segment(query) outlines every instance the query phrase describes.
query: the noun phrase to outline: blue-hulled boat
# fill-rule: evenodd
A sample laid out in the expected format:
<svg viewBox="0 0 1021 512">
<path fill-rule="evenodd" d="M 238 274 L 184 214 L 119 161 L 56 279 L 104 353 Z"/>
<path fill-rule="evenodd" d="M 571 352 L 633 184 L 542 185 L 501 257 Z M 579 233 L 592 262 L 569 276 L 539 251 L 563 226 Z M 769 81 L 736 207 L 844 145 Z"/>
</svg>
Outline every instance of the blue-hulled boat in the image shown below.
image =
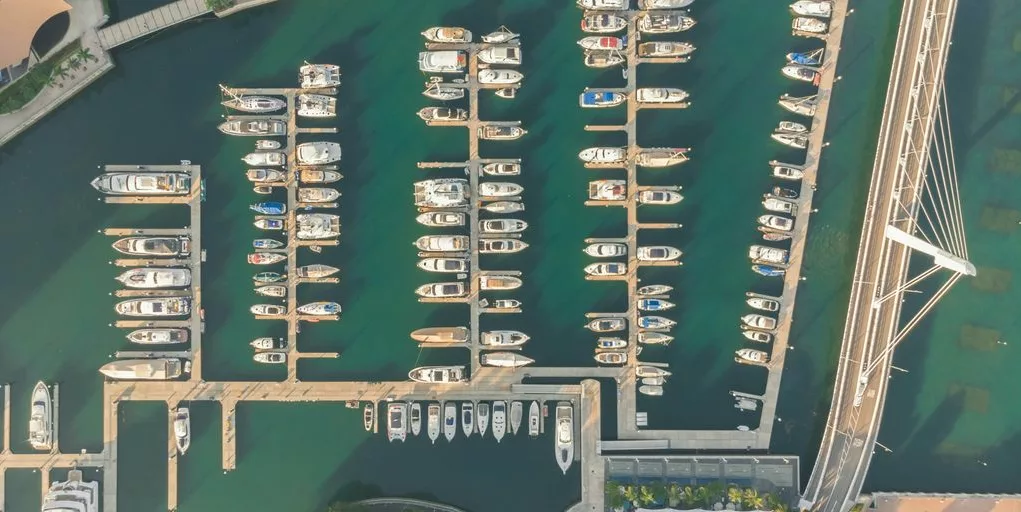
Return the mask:
<svg viewBox="0 0 1021 512">
<path fill-rule="evenodd" d="M 253 248 L 258 249 L 273 249 L 280 248 L 284 246 L 284 242 L 278 240 L 272 239 L 254 239 L 253 242 Z"/>
<path fill-rule="evenodd" d="M 266 215 L 281 215 L 286 213 L 287 207 L 285 203 L 272 201 L 270 202 L 261 202 L 250 205 L 250 209 L 258 213 Z"/>
<path fill-rule="evenodd" d="M 638 302 L 638 309 L 644 311 L 663 311 L 674 307 L 675 303 L 660 299 L 640 299 Z"/>
<path fill-rule="evenodd" d="M 801 53 L 802 52 L 792 52 L 787 54 L 786 57 L 789 63 L 807 66 L 818 66 L 822 61 L 822 56 L 825 49 L 821 48 L 813 51 Z"/>
<path fill-rule="evenodd" d="M 783 276 L 785 273 L 785 269 L 775 267 L 767 265 L 756 264 L 752 266 L 752 270 L 757 273 L 764 276 L 770 277 L 774 277 Z"/>
<path fill-rule="evenodd" d="M 602 91 L 589 91 L 581 94 L 579 99 L 579 103 L 582 108 L 601 108 L 612 107 L 620 105 L 626 100 L 626 95 L 620 92 Z"/>
</svg>

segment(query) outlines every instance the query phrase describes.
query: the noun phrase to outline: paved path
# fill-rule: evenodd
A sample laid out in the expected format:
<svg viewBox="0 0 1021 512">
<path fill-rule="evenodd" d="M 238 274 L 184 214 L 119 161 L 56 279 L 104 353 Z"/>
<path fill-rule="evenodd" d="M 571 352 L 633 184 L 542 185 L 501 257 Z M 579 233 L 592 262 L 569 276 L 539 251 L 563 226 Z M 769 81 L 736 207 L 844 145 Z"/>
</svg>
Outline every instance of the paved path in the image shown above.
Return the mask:
<svg viewBox="0 0 1021 512">
<path fill-rule="evenodd" d="M 151 34 L 163 29 L 190 19 L 212 12 L 206 5 L 204 0 L 179 0 L 104 28 L 99 31 L 99 39 L 104 49 L 110 49 L 131 41 Z"/>
</svg>

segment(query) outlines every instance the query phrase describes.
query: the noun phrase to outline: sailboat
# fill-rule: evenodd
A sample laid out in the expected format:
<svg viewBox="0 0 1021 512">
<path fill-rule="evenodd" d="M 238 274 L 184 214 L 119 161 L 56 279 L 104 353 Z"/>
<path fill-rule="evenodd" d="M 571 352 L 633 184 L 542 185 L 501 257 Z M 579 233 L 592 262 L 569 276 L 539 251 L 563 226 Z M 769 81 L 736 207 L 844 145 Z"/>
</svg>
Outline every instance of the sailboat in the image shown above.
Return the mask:
<svg viewBox="0 0 1021 512">
<path fill-rule="evenodd" d="M 521 424 L 523 409 L 523 404 L 519 401 L 513 401 L 511 405 L 510 416 L 510 423 L 511 433 L 515 435 L 517 434 Z"/>
<path fill-rule="evenodd" d="M 36 384 L 32 394 L 31 411 L 29 426 L 29 441 L 32 447 L 37 450 L 50 450 L 53 446 L 53 429 L 52 416 L 53 404 L 49 389 L 45 382 L 41 381 Z"/>
</svg>

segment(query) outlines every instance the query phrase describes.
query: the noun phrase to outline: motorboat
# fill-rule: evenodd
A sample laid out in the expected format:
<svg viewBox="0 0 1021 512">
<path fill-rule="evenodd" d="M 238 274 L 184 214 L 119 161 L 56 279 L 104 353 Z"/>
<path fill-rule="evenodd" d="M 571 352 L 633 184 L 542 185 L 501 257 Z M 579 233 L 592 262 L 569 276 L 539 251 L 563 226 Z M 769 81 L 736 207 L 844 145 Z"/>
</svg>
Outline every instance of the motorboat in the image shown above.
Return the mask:
<svg viewBox="0 0 1021 512">
<path fill-rule="evenodd" d="M 100 368 L 99 372 L 108 378 L 115 380 L 170 380 L 178 378 L 184 373 L 190 370 L 190 362 L 175 358 L 153 358 L 151 359 L 119 359 L 106 364 Z"/>
<path fill-rule="evenodd" d="M 780 69 L 783 75 L 795 80 L 815 83 L 819 78 L 820 74 L 816 69 L 805 66 L 793 64 L 789 64 Z"/>
<path fill-rule="evenodd" d="M 428 41 L 442 43 L 470 43 L 472 39 L 472 33 L 467 29 L 459 27 L 438 27 L 440 26 L 427 29 L 421 33 Z"/>
<path fill-rule="evenodd" d="M 741 317 L 742 323 L 746 326 L 754 329 L 770 331 L 776 328 L 777 324 L 777 319 L 758 314 L 749 314 Z"/>
<path fill-rule="evenodd" d="M 665 333 L 650 331 L 643 331 L 638 333 L 637 340 L 639 344 L 667 345 L 673 341 L 674 337 Z"/>
<path fill-rule="evenodd" d="M 486 331 L 481 334 L 481 344 L 486 346 L 509 347 L 513 347 L 520 346 L 529 341 L 530 337 L 523 332 L 511 330 L 497 330 L 493 331 Z"/>
<path fill-rule="evenodd" d="M 690 159 L 687 154 L 690 148 L 645 148 L 636 157 L 635 161 L 636 165 L 651 168 L 660 168 L 672 166 L 684 163 Z"/>
<path fill-rule="evenodd" d="M 502 400 L 495 400 L 492 405 L 492 427 L 493 435 L 497 442 L 499 443 L 505 435 L 507 424 L 507 402 Z"/>
<path fill-rule="evenodd" d="M 527 229 L 528 225 L 524 220 L 518 219 L 492 219 L 479 221 L 479 228 L 482 233 L 518 233 Z"/>
<path fill-rule="evenodd" d="M 340 236 L 340 221 L 338 215 L 324 214 L 300 214 L 295 216 L 297 227 L 297 238 L 301 240 L 315 240 L 333 238 Z"/>
<path fill-rule="evenodd" d="M 695 0 L 638 0 L 639 9 L 645 10 L 668 9 L 681 9 L 690 6 Z"/>
<path fill-rule="evenodd" d="M 672 373 L 659 367 L 653 366 L 642 365 L 636 367 L 636 376 L 640 378 L 655 377 L 666 377 L 671 375 Z"/>
<path fill-rule="evenodd" d="M 767 265 L 757 264 L 752 266 L 752 270 L 757 273 L 764 276 L 769 277 L 777 277 L 782 276 L 786 273 L 785 269 L 771 266 Z"/>
<path fill-rule="evenodd" d="M 641 385 L 638 390 L 641 394 L 649 396 L 661 396 L 663 393 L 663 386 L 645 385 Z"/>
<path fill-rule="evenodd" d="M 470 402 L 462 402 L 461 407 L 461 424 L 462 430 L 466 437 L 471 437 L 471 436 L 475 429 L 474 407 L 474 403 Z"/>
<path fill-rule="evenodd" d="M 664 295 L 673 290 L 673 287 L 668 285 L 646 285 L 638 288 L 636 292 L 638 296 L 642 297 L 657 296 Z"/>
<path fill-rule="evenodd" d="M 676 305 L 673 303 L 662 299 L 646 298 L 638 299 L 637 306 L 640 311 L 663 311 L 671 309 Z"/>
<path fill-rule="evenodd" d="M 765 241 L 783 241 L 788 240 L 792 238 L 792 234 L 788 232 L 779 232 L 773 231 L 768 228 L 764 226 L 757 226 L 758 231 L 762 232 L 762 239 Z"/>
<path fill-rule="evenodd" d="M 250 343 L 251 347 L 256 350 L 282 350 L 286 348 L 287 344 L 284 340 L 271 337 L 261 337 L 253 339 Z"/>
<path fill-rule="evenodd" d="M 417 436 L 419 435 L 421 428 L 421 405 L 417 402 L 413 402 L 410 407 L 410 423 L 411 431 L 412 435 Z"/>
<path fill-rule="evenodd" d="M 299 170 L 298 174 L 298 178 L 301 183 L 309 184 L 316 183 L 332 183 L 337 181 L 342 177 L 340 173 L 331 170 L 313 167 L 306 167 Z"/>
<path fill-rule="evenodd" d="M 592 33 L 614 33 L 623 30 L 627 27 L 627 20 L 620 16 L 609 14 L 588 14 L 581 19 L 581 28 L 583 32 Z"/>
<path fill-rule="evenodd" d="M 752 308 L 769 312 L 775 312 L 779 310 L 780 305 L 779 301 L 758 297 L 751 297 L 746 299 L 746 303 Z"/>
<path fill-rule="evenodd" d="M 496 89 L 493 94 L 497 97 L 507 99 L 512 99 L 516 97 L 517 88 L 511 87 L 503 87 L 505 88 Z"/>
<path fill-rule="evenodd" d="M 282 166 L 286 164 L 286 156 L 283 152 L 277 151 L 263 151 L 246 154 L 242 159 L 246 164 L 254 166 L 272 166 L 270 167 Z"/>
<path fill-rule="evenodd" d="M 317 89 L 333 87 L 340 85 L 340 69 L 338 65 L 326 64 L 314 64 L 306 63 L 299 68 L 300 82 L 300 87 L 304 89 Z"/>
<path fill-rule="evenodd" d="M 648 42 L 642 43 L 638 46 L 638 56 L 643 57 L 661 58 L 668 57 L 682 57 L 687 56 L 694 52 L 696 48 L 693 44 L 686 42 Z"/>
<path fill-rule="evenodd" d="M 818 19 L 809 17 L 796 17 L 792 22 L 792 29 L 795 31 L 816 34 L 824 34 L 828 31 L 828 27 L 827 23 Z"/>
<path fill-rule="evenodd" d="M 496 44 L 508 42 L 518 38 L 520 34 L 511 31 L 502 25 L 499 29 L 485 35 L 481 38 L 483 42 Z"/>
<path fill-rule="evenodd" d="M 532 401 L 529 407 L 528 420 L 528 435 L 533 438 L 538 437 L 540 430 L 540 426 L 541 418 L 539 405 L 537 401 Z"/>
<path fill-rule="evenodd" d="M 770 333 L 751 329 L 747 329 L 742 331 L 743 336 L 748 339 L 755 342 L 764 343 L 770 343 L 773 339 L 773 335 Z"/>
<path fill-rule="evenodd" d="M 420 286 L 416 289 L 416 294 L 422 297 L 429 298 L 461 297 L 467 295 L 468 291 L 465 283 L 459 282 L 441 282 L 437 283 L 431 283 Z"/>
<path fill-rule="evenodd" d="M 174 413 L 173 426 L 176 447 L 179 454 L 184 455 L 190 446 L 191 435 L 190 420 L 190 412 L 188 408 L 184 407 L 178 407 Z"/>
<path fill-rule="evenodd" d="M 519 277 L 507 276 L 482 275 L 479 277 L 480 289 L 484 291 L 503 291 L 516 289 L 523 285 L 522 281 Z"/>
<path fill-rule="evenodd" d="M 336 116 L 336 105 L 337 99 L 330 96 L 315 94 L 300 94 L 297 98 L 297 115 L 302 117 L 319 118 L 326 118 Z"/>
<path fill-rule="evenodd" d="M 822 62 L 826 48 L 820 48 L 815 50 L 807 52 L 788 52 L 785 57 L 788 63 L 806 66 L 818 67 Z"/>
<path fill-rule="evenodd" d="M 266 96 L 256 96 L 234 96 L 230 99 L 220 103 L 226 107 L 243 112 L 254 113 L 268 113 L 277 111 L 286 107 L 286 102 L 278 98 Z"/>
<path fill-rule="evenodd" d="M 520 202 L 510 201 L 498 201 L 496 202 L 488 203 L 480 207 L 480 209 L 493 213 L 499 214 L 514 213 L 522 211 L 525 209 L 524 204 Z"/>
<path fill-rule="evenodd" d="M 804 171 L 800 168 L 788 165 L 774 165 L 772 168 L 772 173 L 774 177 L 786 180 L 794 181 L 801 180 L 804 175 Z"/>
<path fill-rule="evenodd" d="M 479 252 L 482 254 L 506 254 L 519 252 L 528 247 L 528 244 L 518 239 L 483 239 L 479 241 Z"/>
<path fill-rule="evenodd" d="M 597 350 L 605 350 L 626 348 L 628 342 L 624 339 L 619 337 L 601 337 L 597 339 Z"/>
<path fill-rule="evenodd" d="M 785 94 L 777 101 L 779 105 L 786 110 L 795 114 L 811 117 L 815 115 L 818 104 L 817 96 L 814 95 L 805 97 L 795 97 Z"/>
<path fill-rule="evenodd" d="M 155 289 L 188 287 L 191 283 L 191 271 L 185 268 L 148 267 L 127 270 L 115 278 L 128 288 L 137 289 Z"/>
<path fill-rule="evenodd" d="M 516 183 L 504 182 L 482 182 L 479 185 L 478 195 L 482 197 L 502 198 L 518 196 L 523 192 L 524 187 Z"/>
<path fill-rule="evenodd" d="M 795 215 L 797 211 L 797 204 L 791 201 L 770 196 L 767 196 L 762 202 L 763 207 L 767 210 L 773 212 L 782 213 L 790 215 Z"/>
<path fill-rule="evenodd" d="M 676 204 L 683 200 L 683 196 L 678 192 L 670 190 L 643 190 L 638 193 L 637 199 L 640 204 L 647 205 L 671 205 Z"/>
<path fill-rule="evenodd" d="M 341 160 L 341 147 L 339 143 L 319 141 L 315 142 L 298 144 L 296 148 L 297 162 L 302 165 L 322 165 L 332 163 Z"/>
<path fill-rule="evenodd" d="M 256 283 L 260 283 L 264 284 L 269 283 L 274 283 L 284 281 L 286 280 L 287 276 L 283 274 L 276 272 L 261 272 L 254 275 L 253 279 Z"/>
<path fill-rule="evenodd" d="M 34 388 L 31 397 L 29 428 L 29 442 L 34 450 L 51 450 L 53 446 L 53 404 L 49 389 L 45 382 L 39 381 Z"/>
<path fill-rule="evenodd" d="M 763 263 L 782 267 L 787 265 L 789 261 L 789 254 L 787 250 L 777 248 L 758 245 L 752 245 L 749 250 L 749 259 L 754 263 Z"/>
<path fill-rule="evenodd" d="M 740 349 L 735 352 L 737 357 L 734 359 L 738 362 L 754 364 L 767 364 L 769 361 L 769 357 L 767 353 L 763 351 L 745 348 L 744 349 Z"/>
<path fill-rule="evenodd" d="M 795 222 L 789 218 L 777 215 L 773 215 L 763 215 L 757 218 L 758 223 L 769 228 L 780 231 L 792 231 Z"/>
<path fill-rule="evenodd" d="M 478 128 L 478 137 L 484 140 L 516 140 L 528 132 L 519 126 L 502 126 L 489 125 Z"/>
<path fill-rule="evenodd" d="M 590 147 L 579 152 L 579 159 L 586 163 L 602 164 L 619 163 L 625 161 L 627 157 L 627 149 L 623 147 Z"/>
<path fill-rule="evenodd" d="M 670 319 L 660 316 L 642 316 L 638 318 L 638 326 L 643 329 L 658 330 L 669 329 L 676 325 L 676 322 Z"/>
<path fill-rule="evenodd" d="M 257 304 L 250 307 L 250 311 L 255 315 L 262 316 L 276 316 L 286 314 L 285 306 L 269 304 Z"/>
<path fill-rule="evenodd" d="M 661 386 L 666 383 L 666 379 L 663 377 L 649 377 L 641 379 L 641 384 L 649 386 Z"/>
<path fill-rule="evenodd" d="M 440 403 L 432 402 L 427 405 L 427 418 L 426 425 L 427 435 L 434 445 L 440 434 L 441 426 L 441 417 L 440 419 L 441 410 Z"/>
<path fill-rule="evenodd" d="M 255 141 L 255 150 L 260 151 L 275 150 L 281 148 L 281 144 L 279 141 L 267 139 L 261 139 Z"/>
<path fill-rule="evenodd" d="M 516 435 L 519 431 L 523 414 L 523 404 L 519 401 L 516 400 L 511 402 L 510 411 L 510 429 L 512 434 Z"/>
<path fill-rule="evenodd" d="M 105 173 L 92 180 L 91 185 L 99 192 L 110 195 L 159 196 L 188 194 L 191 190 L 191 175 L 184 173 L 165 172 L 161 173 L 143 172 Z"/>
<path fill-rule="evenodd" d="M 558 464 L 565 475 L 569 467 L 573 464 L 574 456 L 574 441 L 573 406 L 568 402 L 558 402 L 556 408 L 556 418 L 557 426 L 556 433 L 557 437 L 556 442 L 556 451 Z"/>
<path fill-rule="evenodd" d="M 832 14 L 832 5 L 831 1 L 825 0 L 799 0 L 790 5 L 791 11 L 800 16 L 811 16 L 825 18 L 829 18 Z"/>
<path fill-rule="evenodd" d="M 458 178 L 443 178 L 439 179 L 419 181 L 414 184 L 414 198 L 415 206 L 438 208 L 453 208 L 467 206 L 470 193 L 467 180 Z"/>
<path fill-rule="evenodd" d="M 224 134 L 236 136 L 282 136 L 287 134 L 287 124 L 283 121 L 272 119 L 252 119 L 237 119 L 226 121 L 218 125 L 218 129 Z"/>
<path fill-rule="evenodd" d="M 329 203 L 338 199 L 341 195 L 338 190 L 331 188 L 297 188 L 297 198 L 300 203 Z"/>
<path fill-rule="evenodd" d="M 628 9 L 629 0 L 576 0 L 577 5 L 583 9 L 588 10 L 615 10 L 619 11 Z"/>
<path fill-rule="evenodd" d="M 507 65 L 520 65 L 522 61 L 522 57 L 520 47 L 516 45 L 507 45 L 503 46 L 492 46 L 482 49 L 478 54 L 478 60 L 486 64 Z"/>
<path fill-rule="evenodd" d="M 513 368 L 527 366 L 535 361 L 516 352 L 492 352 L 490 353 L 483 353 L 480 357 L 481 364 L 485 366 L 500 367 L 509 367 Z"/>
<path fill-rule="evenodd" d="M 252 204 L 249 208 L 257 213 L 265 215 L 282 215 L 286 213 L 287 209 L 287 205 L 284 202 L 270 201 L 268 202 L 261 202 Z"/>
<path fill-rule="evenodd" d="M 363 411 L 363 427 L 367 432 L 371 432 L 375 423 L 375 404 L 370 401 L 364 406 Z"/>
<path fill-rule="evenodd" d="M 403 443 L 407 436 L 407 404 L 403 402 L 395 402 L 389 404 L 387 408 L 387 435 L 390 442 L 397 440 Z"/>
<path fill-rule="evenodd" d="M 477 415 L 476 413 L 477 426 L 480 436 L 484 437 L 488 429 L 490 417 L 490 405 L 485 402 L 480 402 L 477 407 Z"/>
<path fill-rule="evenodd" d="M 583 108 L 605 108 L 617 106 L 622 104 L 626 101 L 627 96 L 621 92 L 607 91 L 600 91 L 589 91 L 582 93 L 579 97 L 579 105 Z"/>
<path fill-rule="evenodd" d="M 481 169 L 483 173 L 493 176 L 509 176 L 520 175 L 521 171 L 521 166 L 519 163 L 509 162 L 497 162 L 493 163 L 484 164 Z"/>
<path fill-rule="evenodd" d="M 111 245 L 117 252 L 128 255 L 169 257 L 174 256 L 188 256 L 190 252 L 190 237 L 128 237 L 119 239 Z"/>
<path fill-rule="evenodd" d="M 433 51 L 420 52 L 418 57 L 419 69 L 424 72 L 451 73 L 460 73 L 464 72 L 467 66 L 467 55 L 465 51 L 447 50 Z"/>
<path fill-rule="evenodd" d="M 115 307 L 117 313 L 125 316 L 140 317 L 153 317 L 186 316 L 190 314 L 191 310 L 191 305 L 190 298 L 184 297 L 162 297 L 160 298 L 143 298 L 126 300 L 118 303 Z"/>
<path fill-rule="evenodd" d="M 518 300 L 514 299 L 497 299 L 499 300 L 494 300 L 492 304 L 488 306 L 491 309 L 502 310 L 519 309 L 522 303 Z"/>
<path fill-rule="evenodd" d="M 262 239 L 254 239 L 252 244 L 254 249 L 276 249 L 284 247 L 285 244 L 286 243 L 275 239 L 266 238 Z"/>
<path fill-rule="evenodd" d="M 285 220 L 278 218 L 265 218 L 261 219 L 258 219 L 252 223 L 258 229 L 270 231 L 279 231 L 284 229 L 285 225 Z"/>
<path fill-rule="evenodd" d="M 778 125 L 777 132 L 790 133 L 801 133 L 803 134 L 808 132 L 808 128 L 804 125 L 800 123 L 789 121 L 781 121 Z"/>
<path fill-rule="evenodd" d="M 808 144 L 808 136 L 801 134 L 786 132 L 774 132 L 771 136 L 772 139 L 784 145 L 798 149 L 805 149 Z"/>
<path fill-rule="evenodd" d="M 460 235 L 429 235 L 420 237 L 416 240 L 415 245 L 419 250 L 427 252 L 459 252 L 468 250 L 470 241 L 468 236 Z"/>
<path fill-rule="evenodd" d="M 188 341 L 188 330 L 180 328 L 145 328 L 131 331 L 126 337 L 130 342 L 138 344 L 148 345 L 171 344 L 184 343 Z"/>
<path fill-rule="evenodd" d="M 263 169 L 250 169 L 246 172 L 246 176 L 249 181 L 257 183 L 279 183 L 285 181 L 286 177 L 285 173 L 281 170 L 269 169 Z"/>
<path fill-rule="evenodd" d="M 676 248 L 667 246 L 644 246 L 637 249 L 637 257 L 639 261 L 673 261 L 678 259 L 683 255 L 682 251 Z"/>
<path fill-rule="evenodd" d="M 295 275 L 300 278 L 309 278 L 316 279 L 328 277 L 337 273 L 340 269 L 332 266 L 321 264 L 310 264 L 312 265 L 299 266 L 295 271 Z"/>
<path fill-rule="evenodd" d="M 318 301 L 299 306 L 297 308 L 297 312 L 304 315 L 317 316 L 323 316 L 336 315 L 342 312 L 339 304 L 335 302 L 322 301 Z"/>
<path fill-rule="evenodd" d="M 673 103 L 680 103 L 687 99 L 689 95 L 685 90 L 677 88 L 665 88 L 660 87 L 656 88 L 639 88 L 636 92 L 636 98 L 639 103 L 654 103 L 658 104 Z"/>
<path fill-rule="evenodd" d="M 433 328 L 424 328 L 413 331 L 410 335 L 412 339 L 421 343 L 463 343 L 467 341 L 469 334 L 469 330 L 465 327 L 435 327 Z"/>
<path fill-rule="evenodd" d="M 621 50 L 626 47 L 626 43 L 625 39 L 612 36 L 587 36 L 577 41 L 578 45 L 585 50 Z"/>
<path fill-rule="evenodd" d="M 588 265 L 584 268 L 584 272 L 588 275 L 593 276 L 619 276 L 627 274 L 627 267 L 626 263 L 612 262 L 604 262 L 602 263 L 595 263 Z"/>
<path fill-rule="evenodd" d="M 595 318 L 586 324 L 586 328 L 594 332 L 612 332 L 621 331 L 626 328 L 626 320 L 623 318 Z"/>
<path fill-rule="evenodd" d="M 607 257 L 615 257 L 627 255 L 627 246 L 622 243 L 594 243 L 587 246 L 584 251 L 587 255 L 600 258 Z"/>
<path fill-rule="evenodd" d="M 496 69 L 490 68 L 479 71 L 478 76 L 478 82 L 482 84 L 493 84 L 510 85 L 519 83 L 525 76 L 520 72 L 515 70 L 503 69 Z"/>
<path fill-rule="evenodd" d="M 638 17 L 638 22 L 637 26 L 639 31 L 646 34 L 658 34 L 679 32 L 688 30 L 693 27 L 696 23 L 694 19 L 684 14 L 678 13 L 665 13 L 643 12 Z"/>
<path fill-rule="evenodd" d="M 429 98 L 441 101 L 450 101 L 460 99 L 465 96 L 465 88 L 452 86 L 438 82 L 429 82 L 422 94 Z"/>
<path fill-rule="evenodd" d="M 463 121 L 467 120 L 469 114 L 467 110 L 459 108 L 435 107 L 427 107 L 420 109 L 417 113 L 418 117 L 426 121 Z"/>
<path fill-rule="evenodd" d="M 281 298 L 287 296 L 287 287 L 283 285 L 267 285 L 254 288 L 254 292 L 259 295 L 264 296 L 277 298 Z"/>
<path fill-rule="evenodd" d="M 273 190 L 273 186 L 253 186 L 253 190 L 256 194 L 265 195 L 271 194 Z"/>
<path fill-rule="evenodd" d="M 456 424 L 457 410 L 456 405 L 452 402 L 444 402 L 442 409 L 443 409 L 443 416 L 442 431 L 444 436 L 448 442 L 451 442 L 455 436 L 456 432 Z"/>
<path fill-rule="evenodd" d="M 465 273 L 469 272 L 469 260 L 462 258 L 424 258 L 418 262 L 417 267 L 428 272 L 447 273 Z"/>
<path fill-rule="evenodd" d="M 769 194 L 776 197 L 786 199 L 797 199 L 799 196 L 799 192 L 795 190 L 779 186 L 774 186 L 771 190 Z"/>
<path fill-rule="evenodd" d="M 87 482 L 83 480 L 82 470 L 72 469 L 67 472 L 67 481 L 54 481 L 43 496 L 41 512 L 97 512 L 101 511 L 99 503 L 101 493 L 99 488 L 100 482 Z"/>
<path fill-rule="evenodd" d="M 589 183 L 589 199 L 599 201 L 622 201 L 626 199 L 627 195 L 627 182 L 624 180 L 597 180 Z"/>
<path fill-rule="evenodd" d="M 618 51 L 600 51 L 586 50 L 584 61 L 584 65 L 591 68 L 606 68 L 623 64 L 626 59 L 622 52 Z"/>
</svg>

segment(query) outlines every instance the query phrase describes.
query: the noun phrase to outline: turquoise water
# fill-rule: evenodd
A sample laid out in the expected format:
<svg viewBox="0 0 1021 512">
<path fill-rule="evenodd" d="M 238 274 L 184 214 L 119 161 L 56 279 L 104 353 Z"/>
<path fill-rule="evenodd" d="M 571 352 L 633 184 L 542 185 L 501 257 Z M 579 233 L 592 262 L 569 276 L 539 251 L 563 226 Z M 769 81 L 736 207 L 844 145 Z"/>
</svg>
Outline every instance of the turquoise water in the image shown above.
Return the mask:
<svg viewBox="0 0 1021 512">
<path fill-rule="evenodd" d="M 389 0 L 349 9 L 325 1 L 281 2 L 223 20 L 199 20 L 115 52 L 117 68 L 53 115 L 0 150 L 0 165 L 8 184 L 0 194 L 17 219 L 0 230 L 19 252 L 3 252 L 5 294 L 0 297 L 0 376 L 14 384 L 14 439 L 24 439 L 29 390 L 37 379 L 61 382 L 61 445 L 65 451 L 101 449 L 101 380 L 94 370 L 126 344 L 113 322 L 112 240 L 95 233 L 105 227 L 181 227 L 188 221 L 185 208 L 104 205 L 87 185 L 99 164 L 192 161 L 203 165 L 208 194 L 202 224 L 208 257 L 203 271 L 207 325 L 204 368 L 206 380 L 281 379 L 280 369 L 252 364 L 247 342 L 256 336 L 281 334 L 284 326 L 251 320 L 250 266 L 243 261 L 255 232 L 247 205 L 255 200 L 238 160 L 252 142 L 221 136 L 214 128 L 223 113 L 215 85 L 290 86 L 301 60 L 336 62 L 344 72 L 335 137 L 344 146 L 341 216 L 344 233 L 339 247 L 303 256 L 302 263 L 325 262 L 342 268 L 341 284 L 304 287 L 300 301 L 337 300 L 345 309 L 341 322 L 304 326 L 301 350 L 342 352 L 340 359 L 300 363 L 302 380 L 402 379 L 415 364 L 465 361 L 463 351 L 419 350 L 406 335 L 418 327 L 465 323 L 467 308 L 419 304 L 412 290 L 431 278 L 415 268 L 414 239 L 426 232 L 412 220 L 411 182 L 440 173 L 415 169 L 415 161 L 465 159 L 468 139 L 460 128 L 426 128 L 413 113 L 427 102 L 419 94 L 423 80 L 414 63 L 425 26 L 463 24 L 480 34 L 504 24 L 523 33 L 525 86 L 513 102 L 484 96 L 480 109 L 485 119 L 521 119 L 530 133 L 518 142 L 483 144 L 484 157 L 523 157 L 528 250 L 515 256 L 483 258 L 483 268 L 522 270 L 526 284 L 514 296 L 524 302 L 525 313 L 483 319 L 483 329 L 518 328 L 533 335 L 525 353 L 545 365 L 591 365 L 593 335 L 583 328 L 587 311 L 614 311 L 626 306 L 623 285 L 584 281 L 583 238 L 623 234 L 624 211 L 583 207 L 587 181 L 616 173 L 582 169 L 575 155 L 584 146 L 621 142 L 618 135 L 583 132 L 583 125 L 619 121 L 624 112 L 584 111 L 574 106 L 583 87 L 622 84 L 618 73 L 584 69 L 577 46 L 579 10 L 538 1 L 464 1 L 404 3 Z M 766 160 L 794 158 L 767 138 L 782 113 L 774 101 L 782 92 L 803 93 L 778 75 L 783 53 L 819 44 L 790 37 L 785 8 L 748 8 L 744 0 L 696 3 L 697 27 L 682 36 L 700 47 L 692 63 L 642 67 L 638 80 L 642 86 L 677 86 L 692 92 L 693 108 L 640 114 L 640 144 L 693 146 L 693 161 L 678 169 L 641 172 L 642 184 L 681 184 L 686 200 L 676 207 L 642 210 L 641 220 L 684 223 L 683 230 L 642 233 L 641 244 L 673 244 L 686 251 L 682 268 L 642 270 L 642 281 L 674 284 L 676 342 L 667 349 L 648 348 L 645 358 L 670 362 L 675 372 L 663 398 L 639 400 L 656 428 L 726 428 L 758 421 L 733 409 L 728 390 L 762 391 L 765 372 L 733 364 L 731 352 L 743 343 L 737 328 L 745 290 L 772 291 L 747 268 L 746 247 L 755 240 L 759 196 L 770 185 Z M 474 438 L 435 448 L 419 438 L 397 446 L 362 431 L 359 413 L 333 405 L 242 404 L 238 412 L 238 470 L 224 476 L 220 469 L 217 404 L 194 404 L 192 449 L 181 461 L 181 510 L 317 511 L 334 498 L 413 494 L 475 510 L 561 510 L 579 498 L 578 467 L 561 477 L 552 457 L 551 438 L 506 440 L 500 445 Z M 848 22 L 830 125 L 810 239 L 791 356 L 785 374 L 773 453 L 800 453 L 809 469 L 828 402 L 835 348 L 839 342 L 860 216 L 886 81 L 886 68 L 898 15 L 895 1 L 862 3 Z M 122 411 L 120 508 L 143 512 L 163 510 L 165 411 L 158 403 L 131 403 Z M 922 465 L 895 447 L 895 457 L 876 461 L 877 488 L 923 487 L 904 476 L 927 466 L 946 480 L 968 476 L 952 464 Z M 31 474 L 9 473 L 8 510 L 39 508 Z M 915 405 L 894 386 L 882 437 L 915 431 L 911 418 L 891 416 Z M 952 355 L 925 362 L 938 372 L 911 366 L 916 388 L 946 391 L 933 376 L 954 368 Z M 956 116 L 980 128 L 1003 88 L 986 88 L 986 109 Z M 115 17 L 125 18 L 150 6 L 149 2 L 115 1 Z M 1008 437 L 1010 413 L 1003 412 L 1001 425 L 988 432 Z M 1004 69 L 1006 61 L 988 62 L 988 69 Z M 923 430 L 911 439 L 938 439 Z M 931 411 L 931 402 L 919 401 L 919 411 Z M 967 421 L 992 426 L 985 417 Z"/>
</svg>

